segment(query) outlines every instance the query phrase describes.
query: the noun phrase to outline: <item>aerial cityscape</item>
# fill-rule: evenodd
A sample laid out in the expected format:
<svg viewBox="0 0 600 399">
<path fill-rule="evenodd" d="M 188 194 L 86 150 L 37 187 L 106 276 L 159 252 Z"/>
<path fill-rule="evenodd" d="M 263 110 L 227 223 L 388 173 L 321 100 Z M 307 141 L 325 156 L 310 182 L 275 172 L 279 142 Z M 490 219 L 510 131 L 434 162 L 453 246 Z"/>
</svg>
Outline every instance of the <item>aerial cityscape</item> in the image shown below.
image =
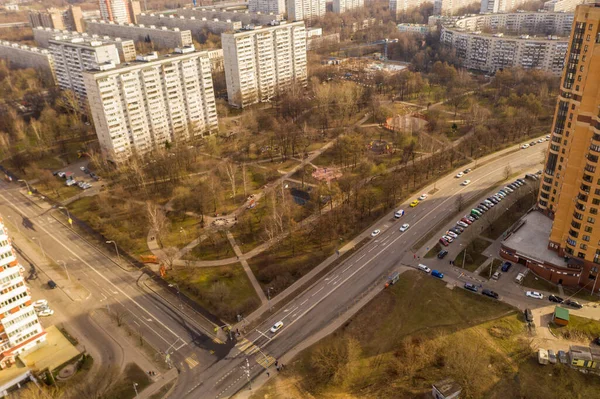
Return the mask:
<svg viewBox="0 0 600 399">
<path fill-rule="evenodd" d="M 160 0 L 0 0 L 0 399 L 91 399 L 516 398 L 600 398 L 600 226 L 595 225 L 600 207 L 600 5 L 597 0 L 222 0 L 193 0 L 189 3 Z"/>
</svg>

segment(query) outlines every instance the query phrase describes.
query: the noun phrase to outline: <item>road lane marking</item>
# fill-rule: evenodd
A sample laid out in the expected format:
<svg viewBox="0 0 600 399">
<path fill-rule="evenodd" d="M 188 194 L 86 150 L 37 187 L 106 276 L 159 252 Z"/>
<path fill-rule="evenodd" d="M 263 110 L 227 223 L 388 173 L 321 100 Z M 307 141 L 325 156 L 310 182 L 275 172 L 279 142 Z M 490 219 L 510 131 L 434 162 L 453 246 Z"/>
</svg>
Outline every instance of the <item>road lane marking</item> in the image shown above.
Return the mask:
<svg viewBox="0 0 600 399">
<path fill-rule="evenodd" d="M 305 299 L 300 305 L 301 306 L 305 304 L 308 300 L 309 299 Z"/>
<path fill-rule="evenodd" d="M 314 296 L 322 290 L 323 290 L 324 287 L 321 287 L 320 289 L 311 295 L 312 298 Z"/>
</svg>

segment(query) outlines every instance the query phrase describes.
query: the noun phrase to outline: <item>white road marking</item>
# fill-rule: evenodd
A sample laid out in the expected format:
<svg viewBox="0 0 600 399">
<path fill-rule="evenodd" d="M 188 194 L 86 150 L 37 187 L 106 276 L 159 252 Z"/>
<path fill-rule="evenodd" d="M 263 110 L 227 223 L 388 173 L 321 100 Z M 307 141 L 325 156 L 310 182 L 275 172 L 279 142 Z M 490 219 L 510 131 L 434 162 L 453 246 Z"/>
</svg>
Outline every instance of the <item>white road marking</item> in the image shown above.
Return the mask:
<svg viewBox="0 0 600 399">
<path fill-rule="evenodd" d="M 309 299 L 305 299 L 300 305 L 301 306 L 305 304 L 308 300 Z"/>
<path fill-rule="evenodd" d="M 321 287 L 320 289 L 311 295 L 311 297 L 314 296 L 322 290 L 323 290 L 324 287 Z"/>
</svg>

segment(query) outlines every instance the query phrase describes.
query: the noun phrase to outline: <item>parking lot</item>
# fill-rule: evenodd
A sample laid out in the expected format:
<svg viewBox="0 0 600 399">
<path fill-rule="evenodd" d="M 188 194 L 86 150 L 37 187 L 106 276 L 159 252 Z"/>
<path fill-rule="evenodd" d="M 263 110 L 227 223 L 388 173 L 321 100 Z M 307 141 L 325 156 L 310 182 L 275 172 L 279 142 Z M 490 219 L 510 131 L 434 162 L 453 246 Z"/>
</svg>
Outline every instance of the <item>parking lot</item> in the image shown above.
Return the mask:
<svg viewBox="0 0 600 399">
<path fill-rule="evenodd" d="M 100 177 L 96 175 L 93 171 L 88 168 L 89 161 L 87 159 L 69 165 L 58 170 L 53 171 L 53 173 L 58 179 L 63 179 L 66 185 L 78 185 L 82 190 L 86 190 L 96 186 L 99 184 Z M 71 181 L 73 183 L 66 184 Z"/>
</svg>

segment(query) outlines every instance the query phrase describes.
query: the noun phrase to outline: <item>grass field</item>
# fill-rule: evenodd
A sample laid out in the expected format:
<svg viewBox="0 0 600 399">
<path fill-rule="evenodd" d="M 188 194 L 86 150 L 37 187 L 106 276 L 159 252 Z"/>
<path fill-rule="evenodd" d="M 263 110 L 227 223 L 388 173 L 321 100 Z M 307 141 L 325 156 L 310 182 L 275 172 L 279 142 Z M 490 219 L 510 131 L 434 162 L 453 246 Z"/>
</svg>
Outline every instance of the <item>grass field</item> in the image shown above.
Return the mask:
<svg viewBox="0 0 600 399">
<path fill-rule="evenodd" d="M 600 321 L 581 317 L 571 314 L 570 314 L 568 326 L 559 326 L 552 324 L 552 329 L 555 334 L 569 340 L 581 340 L 585 341 L 587 340 L 591 341 L 600 336 Z"/>
<path fill-rule="evenodd" d="M 431 384 L 446 378 L 452 378 L 463 387 L 462 397 L 500 399 L 511 398 L 556 398 L 595 397 L 600 386 L 600 379 L 596 376 L 585 375 L 562 365 L 540 367 L 537 363 L 534 352 L 519 313 L 507 305 L 460 289 L 448 290 L 443 282 L 417 272 L 406 272 L 394 287 L 382 292 L 347 323 L 331 335 L 299 354 L 283 373 L 272 379 L 253 395 L 252 399 L 281 398 L 292 399 L 309 398 L 391 398 L 430 398 Z"/>
<path fill-rule="evenodd" d="M 481 253 L 491 244 L 491 243 L 481 238 L 476 238 L 468 244 L 466 251 L 466 257 L 464 260 L 464 268 L 467 270 L 472 272 L 476 270 L 481 264 L 487 260 L 487 257 Z M 465 252 L 463 249 L 457 256 L 454 260 L 454 264 L 459 267 L 463 267 L 463 257 L 465 256 Z"/>
</svg>

